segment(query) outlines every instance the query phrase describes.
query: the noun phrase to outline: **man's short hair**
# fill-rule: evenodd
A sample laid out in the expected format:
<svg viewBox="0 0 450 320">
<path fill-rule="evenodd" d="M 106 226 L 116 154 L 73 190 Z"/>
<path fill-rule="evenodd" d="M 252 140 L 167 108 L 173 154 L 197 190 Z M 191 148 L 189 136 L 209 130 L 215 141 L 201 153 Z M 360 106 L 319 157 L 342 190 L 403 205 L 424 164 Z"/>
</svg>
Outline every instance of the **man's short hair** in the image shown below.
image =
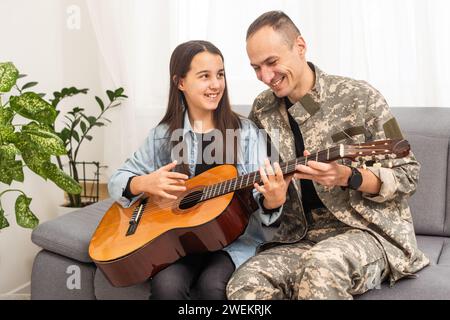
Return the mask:
<svg viewBox="0 0 450 320">
<path fill-rule="evenodd" d="M 264 27 L 268 26 L 271 27 L 282 35 L 289 46 L 292 47 L 296 38 L 301 35 L 300 31 L 290 18 L 284 12 L 280 11 L 270 11 L 263 14 L 256 19 L 249 27 L 247 31 L 246 40 L 247 40 L 255 33 Z"/>
</svg>

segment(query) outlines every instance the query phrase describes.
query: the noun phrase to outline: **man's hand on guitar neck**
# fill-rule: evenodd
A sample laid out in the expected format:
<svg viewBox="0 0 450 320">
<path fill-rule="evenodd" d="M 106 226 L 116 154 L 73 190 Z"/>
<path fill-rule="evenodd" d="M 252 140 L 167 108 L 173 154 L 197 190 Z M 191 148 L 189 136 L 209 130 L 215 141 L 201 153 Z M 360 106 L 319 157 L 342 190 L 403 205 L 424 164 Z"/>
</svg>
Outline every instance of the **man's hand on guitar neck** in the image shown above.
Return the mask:
<svg viewBox="0 0 450 320">
<path fill-rule="evenodd" d="M 291 180 L 292 180 L 292 175 L 284 177 L 281 169 L 279 164 L 275 162 L 273 168 L 272 167 L 269 160 L 267 158 L 265 161 L 265 170 L 262 166 L 260 169 L 260 174 L 263 185 L 260 185 L 256 183 L 254 185 L 255 189 L 259 192 L 264 196 L 264 200 L 263 204 L 266 209 L 273 209 L 277 208 L 281 206 L 285 203 L 287 190 Z"/>
<path fill-rule="evenodd" d="M 173 193 L 186 191 L 186 187 L 184 186 L 185 182 L 189 177 L 187 175 L 180 173 L 170 171 L 176 166 L 177 162 L 175 161 L 168 164 L 149 174 L 141 176 L 137 176 L 133 178 L 130 184 L 130 189 L 131 193 L 136 194 L 145 193 L 165 199 L 169 199 L 176 200 L 177 198 Z"/>
<path fill-rule="evenodd" d="M 308 179 L 316 182 L 326 187 L 332 188 L 336 186 L 340 186 L 344 187 L 348 186 L 348 180 L 352 172 L 352 170 L 347 166 L 339 164 L 335 161 L 328 163 L 312 161 L 308 161 L 307 166 L 303 165 L 296 165 L 296 172 L 293 177 L 296 179 Z M 359 191 L 371 194 L 378 194 L 381 187 L 381 182 L 371 171 L 358 168 L 362 176 L 362 183 L 358 190 Z M 310 155 L 309 151 L 304 151 L 304 155 L 305 157 Z"/>
</svg>

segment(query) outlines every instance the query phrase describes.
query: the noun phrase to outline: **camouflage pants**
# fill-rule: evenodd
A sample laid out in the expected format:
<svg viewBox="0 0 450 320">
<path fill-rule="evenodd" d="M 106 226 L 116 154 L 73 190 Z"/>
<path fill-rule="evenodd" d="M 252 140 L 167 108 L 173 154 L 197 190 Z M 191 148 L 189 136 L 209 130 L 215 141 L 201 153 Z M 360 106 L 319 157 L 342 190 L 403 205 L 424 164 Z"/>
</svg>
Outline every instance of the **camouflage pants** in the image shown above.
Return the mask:
<svg viewBox="0 0 450 320">
<path fill-rule="evenodd" d="M 294 244 L 278 246 L 262 252 L 245 263 L 234 274 L 227 285 L 227 293 L 228 299 L 345 299 L 352 299 L 354 295 L 361 294 L 379 285 L 387 275 L 388 270 L 383 249 L 376 239 L 367 232 L 348 227 L 314 229 L 308 232 L 306 239 Z"/>
</svg>

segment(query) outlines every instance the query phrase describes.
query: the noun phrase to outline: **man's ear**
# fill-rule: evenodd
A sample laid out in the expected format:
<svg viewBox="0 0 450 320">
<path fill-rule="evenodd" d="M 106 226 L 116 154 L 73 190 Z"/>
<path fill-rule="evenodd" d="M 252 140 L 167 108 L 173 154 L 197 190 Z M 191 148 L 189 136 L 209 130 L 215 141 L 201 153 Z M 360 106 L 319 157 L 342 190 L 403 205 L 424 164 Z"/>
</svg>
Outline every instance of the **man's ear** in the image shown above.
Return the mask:
<svg viewBox="0 0 450 320">
<path fill-rule="evenodd" d="M 295 42 L 295 46 L 296 46 L 298 52 L 302 58 L 304 58 L 306 53 L 307 48 L 306 43 L 302 36 L 300 35 L 296 38 Z"/>
</svg>

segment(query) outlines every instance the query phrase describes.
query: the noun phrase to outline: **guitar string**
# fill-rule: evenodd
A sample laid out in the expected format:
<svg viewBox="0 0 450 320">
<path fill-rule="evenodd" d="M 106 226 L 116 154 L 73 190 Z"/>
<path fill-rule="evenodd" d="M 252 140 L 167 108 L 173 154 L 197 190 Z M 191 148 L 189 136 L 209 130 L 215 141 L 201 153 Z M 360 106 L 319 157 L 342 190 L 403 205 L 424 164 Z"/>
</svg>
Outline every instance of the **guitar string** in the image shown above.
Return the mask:
<svg viewBox="0 0 450 320">
<path fill-rule="evenodd" d="M 141 213 L 141 216 L 150 211 L 154 209 L 163 210 L 170 208 L 175 204 L 179 205 L 182 201 L 170 199 L 159 203 L 151 205 L 150 206 L 146 205 L 144 209 Z M 300 157 L 302 158 L 295 159 L 295 163 L 288 163 L 292 161 L 285 163 L 280 166 L 286 166 L 285 170 L 289 171 L 293 169 L 300 162 L 307 160 L 307 157 Z M 186 202 L 193 201 L 197 201 L 201 199 L 206 188 L 204 188 L 197 191 L 202 191 L 200 194 L 190 195 L 182 199 L 188 199 L 190 200 Z M 235 178 L 227 180 L 220 183 L 206 186 L 207 187 L 227 183 L 230 181 L 235 180 L 235 184 L 233 188 L 235 188 L 238 178 L 246 176 L 246 175 Z M 361 152 L 373 151 L 378 149 L 372 146 L 368 149 L 364 149 L 359 146 L 356 148 Z M 247 174 L 250 175 L 256 173 L 254 179 L 256 184 L 256 180 L 261 180 L 260 173 L 257 171 Z M 159 213 L 157 211 L 152 214 L 153 217 L 158 216 L 167 215 L 167 212 Z M 228 194 L 237 190 L 230 191 L 226 193 L 219 196 L 212 197 L 203 200 L 208 200 Z M 378 148 L 383 152 L 388 149 L 385 145 L 383 148 Z M 238 189 L 243 189 L 254 185 L 254 183 L 245 187 L 241 187 Z M 317 152 L 320 153 L 328 152 L 327 150 Z M 339 157 L 335 157 L 335 159 L 341 158 L 340 155 Z M 309 158 L 315 158 L 310 155 Z M 163 204 L 163 206 L 160 205 Z"/>
<path fill-rule="evenodd" d="M 194 191 L 189 195 L 183 198 L 182 201 L 171 199 L 166 200 L 157 204 L 149 205 L 151 206 L 146 205 L 144 210 L 142 214 L 154 209 L 158 209 L 162 210 L 170 208 L 175 204 L 180 204 L 184 199 L 184 203 L 193 201 L 197 201 L 201 199 L 205 191 L 208 187 L 222 185 L 218 187 L 214 187 L 214 192 L 221 189 L 225 184 L 225 188 L 230 190 L 226 193 L 205 199 L 203 200 L 209 200 L 213 198 L 219 197 L 230 193 L 236 191 L 235 187 L 237 186 L 239 177 L 237 178 L 231 179 L 223 181 L 217 184 L 209 185 L 204 188 Z M 296 163 L 289 163 L 280 165 L 285 166 L 284 170 L 289 171 L 293 170 L 301 161 L 297 161 L 301 159 L 305 159 L 304 157 L 297 159 Z M 261 181 L 260 172 L 256 171 L 247 175 L 255 174 L 254 180 L 255 182 L 239 189 L 244 189 L 248 187 L 255 185 L 253 184 Z M 195 191 L 201 191 L 201 193 L 194 194 Z M 324 153 L 327 151 L 320 151 L 319 154 L 322 152 Z M 231 184 L 227 187 L 226 187 L 229 182 Z"/>
<path fill-rule="evenodd" d="M 224 188 L 231 189 L 226 193 L 205 199 L 204 200 L 208 200 L 228 194 L 237 190 L 231 190 L 236 188 L 239 178 L 244 176 L 240 176 L 236 178 L 226 180 L 216 184 L 208 185 L 201 189 L 195 190 L 190 194 L 185 197 L 180 201 L 179 199 L 168 199 L 158 203 L 154 203 L 150 205 L 146 204 L 145 208 L 141 214 L 147 213 L 154 209 L 164 210 L 173 207 L 174 204 L 181 204 L 181 202 L 187 203 L 200 200 L 204 194 L 204 191 L 208 188 L 214 186 L 213 193 L 216 191 L 221 189 L 225 184 Z M 295 166 L 307 159 L 306 157 L 297 158 L 295 163 L 290 163 L 282 164 L 282 166 L 286 166 L 285 170 L 289 171 L 295 169 Z M 260 173 L 256 171 L 245 175 L 245 176 L 249 175 L 256 173 L 254 179 L 256 183 L 261 181 Z M 253 183 L 241 188 L 243 189 L 255 185 Z M 325 153 L 328 151 L 324 150 L 319 152 L 318 151 L 319 157 L 321 153 Z M 365 149 L 358 148 L 357 150 L 360 152 Z M 316 157 L 311 155 L 308 158 L 313 159 Z M 368 151 L 372 151 L 375 149 L 372 148 Z M 380 148 L 380 150 L 385 150 L 385 148 Z M 230 186 L 226 187 L 229 182 Z M 197 192 L 202 191 L 199 193 L 194 193 Z M 230 185 L 233 184 L 233 187 Z M 233 181 L 232 183 L 229 181 Z"/>
<path fill-rule="evenodd" d="M 231 184 L 227 187 L 223 187 L 230 190 L 229 191 L 220 195 L 209 197 L 203 201 L 208 200 L 228 194 L 232 192 L 236 191 L 236 187 L 239 182 L 238 181 L 239 178 L 244 179 L 244 175 L 233 179 L 226 180 L 216 184 L 208 185 L 201 189 L 195 190 L 190 194 L 182 199 L 181 201 L 177 199 L 171 199 L 165 200 L 161 202 L 150 205 L 146 205 L 143 213 L 146 213 L 151 210 L 156 209 L 164 210 L 173 207 L 174 203 L 179 205 L 183 200 L 184 203 L 188 203 L 192 201 L 197 201 L 201 199 L 204 194 L 205 190 L 211 186 L 214 194 L 217 190 L 221 190 L 223 185 L 227 186 L 228 182 Z M 281 164 L 287 167 L 283 170 L 289 171 L 295 169 L 295 166 L 302 162 L 297 160 L 304 160 L 307 158 L 303 157 L 298 159 L 297 159 L 296 163 Z M 247 174 L 250 175 L 256 173 L 254 178 L 255 182 L 239 189 L 244 189 L 247 187 L 253 186 L 257 181 L 257 179 L 259 183 L 261 180 L 260 173 L 257 171 Z M 324 153 L 327 151 L 319 151 L 319 157 L 320 153 Z M 310 158 L 314 158 L 314 156 L 310 156 Z M 201 193 L 195 193 L 196 191 Z M 361 152 L 361 149 L 358 150 Z M 232 183 L 229 181 L 233 181 Z"/>
<path fill-rule="evenodd" d="M 146 205 L 142 213 L 140 214 L 148 213 L 148 211 L 152 211 L 154 209 L 164 210 L 172 207 L 175 205 L 179 206 L 182 202 L 187 203 L 200 200 L 204 194 L 205 190 L 209 187 L 214 186 L 218 187 L 212 187 L 217 191 L 223 188 L 221 187 L 228 184 L 232 180 L 236 180 L 228 187 L 225 188 L 231 190 L 225 193 L 204 199 L 204 201 L 212 199 L 229 194 L 236 191 L 236 187 L 238 184 L 236 179 L 230 179 L 217 184 L 210 185 L 195 191 L 201 191 L 201 193 L 191 194 L 187 196 L 180 200 L 170 199 L 160 202 L 156 204 L 154 202 L 151 206 Z M 246 186 L 242 187 L 242 189 L 252 186 L 256 183 L 261 179 L 260 173 L 256 173 L 254 178 L 255 182 Z M 253 172 L 248 175 L 254 174 Z M 288 167 L 289 171 L 291 167 Z M 212 193 L 215 194 L 215 191 Z M 219 184 L 222 186 L 218 186 Z"/>
</svg>

